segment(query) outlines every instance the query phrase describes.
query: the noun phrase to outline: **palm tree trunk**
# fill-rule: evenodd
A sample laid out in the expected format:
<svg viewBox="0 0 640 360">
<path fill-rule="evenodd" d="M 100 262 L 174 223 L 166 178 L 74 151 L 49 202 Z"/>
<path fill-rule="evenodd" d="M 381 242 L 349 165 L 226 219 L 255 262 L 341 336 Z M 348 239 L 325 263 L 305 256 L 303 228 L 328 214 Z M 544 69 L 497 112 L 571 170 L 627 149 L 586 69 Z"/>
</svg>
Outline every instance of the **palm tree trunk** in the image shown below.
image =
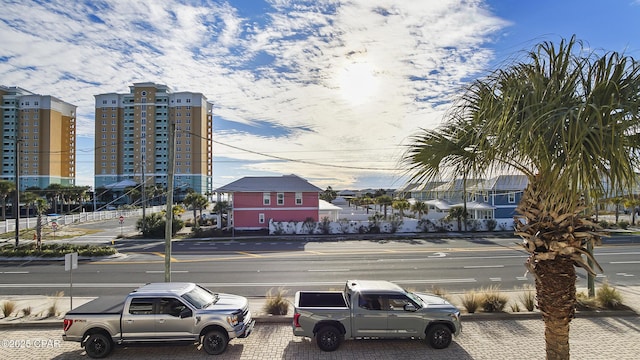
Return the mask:
<svg viewBox="0 0 640 360">
<path fill-rule="evenodd" d="M 538 306 L 542 313 L 545 326 L 545 336 L 547 360 L 569 359 L 569 324 L 575 315 L 576 289 L 576 274 L 574 261 L 568 258 L 559 256 L 552 260 L 539 261 L 534 266 L 535 278 Z"/>
</svg>

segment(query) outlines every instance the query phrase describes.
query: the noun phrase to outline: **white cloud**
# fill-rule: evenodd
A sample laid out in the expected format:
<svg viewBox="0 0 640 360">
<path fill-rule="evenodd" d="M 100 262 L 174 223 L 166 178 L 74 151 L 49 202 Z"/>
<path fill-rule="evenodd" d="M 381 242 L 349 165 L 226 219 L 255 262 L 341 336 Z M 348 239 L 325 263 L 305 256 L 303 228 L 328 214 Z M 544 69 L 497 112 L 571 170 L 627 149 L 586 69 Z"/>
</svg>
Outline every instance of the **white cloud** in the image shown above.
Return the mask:
<svg viewBox="0 0 640 360">
<path fill-rule="evenodd" d="M 461 82 L 483 70 L 494 55 L 484 46 L 489 38 L 506 23 L 487 12 L 481 1 L 434 0 L 429 1 L 354 0 L 345 2 L 329 1 L 270 1 L 272 12 L 253 18 L 246 17 L 233 3 L 149 1 L 107 1 L 93 3 L 97 10 L 80 2 L 25 2 L 4 4 L 0 19 L 0 54 L 10 59 L 0 62 L 0 76 L 3 85 L 18 86 L 40 93 L 53 95 L 78 106 L 78 135 L 93 136 L 93 95 L 108 92 L 126 92 L 133 82 L 151 81 L 165 84 L 176 90 L 203 92 L 214 104 L 214 123 L 221 118 L 243 124 L 265 121 L 283 128 L 305 128 L 271 136 L 227 131 L 215 135 L 216 141 L 240 146 L 252 151 L 318 163 L 340 165 L 335 167 L 325 167 L 296 162 L 237 162 L 236 176 L 242 176 L 242 169 L 297 174 L 315 181 L 318 186 L 349 187 L 358 184 L 360 178 L 387 175 L 390 171 L 380 169 L 396 168 L 403 144 L 419 127 L 435 127 L 447 101 L 458 89 Z M 372 69 L 378 89 L 361 104 L 349 102 L 339 88 L 339 74 L 354 63 L 364 63 Z M 263 161 L 265 157 L 217 146 L 214 156 Z M 219 180 L 228 175 L 214 170 Z M 390 176 L 399 177 L 400 170 Z"/>
</svg>

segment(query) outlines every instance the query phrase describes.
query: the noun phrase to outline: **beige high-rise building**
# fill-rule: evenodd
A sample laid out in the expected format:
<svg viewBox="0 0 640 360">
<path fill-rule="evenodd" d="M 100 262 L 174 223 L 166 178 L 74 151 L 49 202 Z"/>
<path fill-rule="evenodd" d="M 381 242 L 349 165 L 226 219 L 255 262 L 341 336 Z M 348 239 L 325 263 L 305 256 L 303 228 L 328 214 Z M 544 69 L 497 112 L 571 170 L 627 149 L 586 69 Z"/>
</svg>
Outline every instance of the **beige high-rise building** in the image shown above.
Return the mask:
<svg viewBox="0 0 640 360">
<path fill-rule="evenodd" d="M 0 116 L 3 122 L 0 131 L 3 142 L 2 147 L 3 151 L 2 160 L 0 164 L 0 179 L 13 181 L 15 177 L 16 165 L 19 166 L 20 182 L 21 190 L 31 187 L 45 188 L 52 184 L 75 185 L 76 163 L 76 106 L 68 103 L 49 95 L 39 95 L 18 87 L 10 87 L 0 86 Z M 16 133 L 19 140 L 19 158 L 16 160 Z"/>
<path fill-rule="evenodd" d="M 166 190 L 167 184 L 169 137 L 169 125 L 175 123 L 175 138 L 174 193 L 179 197 L 190 189 L 201 194 L 212 193 L 212 106 L 203 94 L 191 92 L 172 92 L 168 86 L 149 82 L 132 84 L 129 93 L 110 93 L 95 95 L 95 189 L 112 187 L 119 183 L 133 182 L 138 185 L 144 182 L 146 186 L 159 185 Z"/>
</svg>

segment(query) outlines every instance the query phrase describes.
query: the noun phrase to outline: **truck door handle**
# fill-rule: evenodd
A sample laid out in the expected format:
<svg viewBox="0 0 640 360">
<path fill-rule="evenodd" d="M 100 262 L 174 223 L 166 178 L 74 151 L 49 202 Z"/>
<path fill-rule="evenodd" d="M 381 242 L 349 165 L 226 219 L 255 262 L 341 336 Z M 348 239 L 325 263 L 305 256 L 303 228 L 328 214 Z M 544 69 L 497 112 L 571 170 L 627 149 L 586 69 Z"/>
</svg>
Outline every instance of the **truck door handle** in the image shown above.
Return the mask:
<svg viewBox="0 0 640 360">
<path fill-rule="evenodd" d="M 159 323 L 163 324 L 164 322 L 165 324 L 165 319 L 159 319 Z"/>
<path fill-rule="evenodd" d="M 389 314 L 388 317 L 394 317 L 394 318 L 398 316 L 394 314 Z"/>
<path fill-rule="evenodd" d="M 127 322 L 126 323 L 130 324 L 134 322 L 133 320 L 129 319 L 125 321 Z"/>
</svg>

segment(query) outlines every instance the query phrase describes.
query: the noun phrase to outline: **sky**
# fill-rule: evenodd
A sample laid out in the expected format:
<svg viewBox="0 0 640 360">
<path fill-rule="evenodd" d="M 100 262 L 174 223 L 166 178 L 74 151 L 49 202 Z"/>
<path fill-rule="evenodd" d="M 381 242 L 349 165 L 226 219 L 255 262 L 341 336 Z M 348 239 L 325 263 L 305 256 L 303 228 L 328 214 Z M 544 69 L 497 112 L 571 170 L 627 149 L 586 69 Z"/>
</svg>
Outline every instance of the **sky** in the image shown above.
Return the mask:
<svg viewBox="0 0 640 360">
<path fill-rule="evenodd" d="M 213 105 L 214 146 L 213 151 L 214 189 L 245 176 L 277 176 L 295 173 L 322 189 L 400 188 L 406 184 L 408 174 L 402 165 L 402 154 L 420 129 L 438 127 L 451 102 L 466 83 L 508 63 L 542 41 L 558 42 L 575 35 L 588 49 L 619 52 L 640 59 L 640 0 L 485 0 L 226 0 L 109 0 L 89 1 L 0 0 L 0 85 L 17 86 L 42 95 L 51 95 L 77 106 L 77 163 L 76 184 L 93 186 L 94 166 L 94 94 L 127 93 L 134 82 L 152 82 L 167 85 L 174 91 L 201 92 Z"/>
</svg>

